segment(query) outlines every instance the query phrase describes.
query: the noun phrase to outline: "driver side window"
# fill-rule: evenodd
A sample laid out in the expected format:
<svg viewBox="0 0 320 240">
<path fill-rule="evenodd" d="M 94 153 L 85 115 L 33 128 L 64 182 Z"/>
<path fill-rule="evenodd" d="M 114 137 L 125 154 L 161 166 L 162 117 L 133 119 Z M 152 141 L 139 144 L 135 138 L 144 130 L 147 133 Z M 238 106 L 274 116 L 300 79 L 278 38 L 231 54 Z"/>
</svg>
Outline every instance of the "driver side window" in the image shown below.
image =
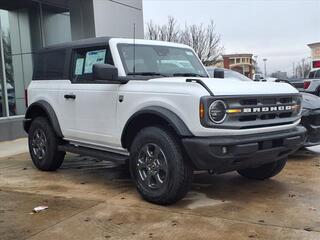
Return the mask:
<svg viewBox="0 0 320 240">
<path fill-rule="evenodd" d="M 93 64 L 100 63 L 105 63 L 106 55 L 106 49 L 99 49 L 97 50 L 81 50 L 76 52 L 74 56 L 74 63 L 73 78 L 76 79 L 81 79 L 92 80 L 92 72 Z"/>
<path fill-rule="evenodd" d="M 92 75 L 93 65 L 96 64 L 104 64 L 106 61 L 107 50 L 106 48 L 94 49 L 90 48 L 92 49 L 79 49 L 74 52 L 73 62 L 73 66 L 72 75 L 73 81 L 82 81 L 80 80 L 92 81 Z"/>
</svg>

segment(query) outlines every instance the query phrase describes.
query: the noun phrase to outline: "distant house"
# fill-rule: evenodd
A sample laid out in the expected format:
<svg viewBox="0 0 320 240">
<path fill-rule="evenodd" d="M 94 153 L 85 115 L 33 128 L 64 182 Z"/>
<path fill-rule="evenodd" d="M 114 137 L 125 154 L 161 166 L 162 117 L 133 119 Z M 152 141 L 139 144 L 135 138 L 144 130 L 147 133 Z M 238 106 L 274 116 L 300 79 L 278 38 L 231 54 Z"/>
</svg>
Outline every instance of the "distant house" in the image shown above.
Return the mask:
<svg viewBox="0 0 320 240">
<path fill-rule="evenodd" d="M 222 55 L 214 65 L 216 67 L 221 67 L 233 70 L 238 72 L 252 79 L 256 69 L 256 63 L 254 59 L 253 58 L 253 54 L 249 54 L 243 53 L 245 54 L 230 54 Z"/>
<path fill-rule="evenodd" d="M 310 47 L 311 51 L 312 67 L 313 68 L 320 68 L 320 42 L 315 42 L 317 43 L 312 43 L 307 45 Z"/>
</svg>

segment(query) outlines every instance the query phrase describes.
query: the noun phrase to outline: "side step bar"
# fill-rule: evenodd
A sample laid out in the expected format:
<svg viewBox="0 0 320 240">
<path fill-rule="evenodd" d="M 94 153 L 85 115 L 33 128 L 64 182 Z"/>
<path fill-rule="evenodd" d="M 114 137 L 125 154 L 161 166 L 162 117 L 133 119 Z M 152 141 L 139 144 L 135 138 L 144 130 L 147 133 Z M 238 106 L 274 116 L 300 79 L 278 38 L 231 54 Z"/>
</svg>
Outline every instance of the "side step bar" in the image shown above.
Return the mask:
<svg viewBox="0 0 320 240">
<path fill-rule="evenodd" d="M 58 146 L 58 151 L 64 151 L 82 155 L 94 157 L 100 159 L 105 159 L 109 161 L 116 162 L 121 164 L 125 164 L 128 161 L 129 157 L 121 154 L 110 152 L 105 151 L 96 149 L 93 149 L 85 147 L 75 146 L 70 144 L 67 144 Z"/>
</svg>

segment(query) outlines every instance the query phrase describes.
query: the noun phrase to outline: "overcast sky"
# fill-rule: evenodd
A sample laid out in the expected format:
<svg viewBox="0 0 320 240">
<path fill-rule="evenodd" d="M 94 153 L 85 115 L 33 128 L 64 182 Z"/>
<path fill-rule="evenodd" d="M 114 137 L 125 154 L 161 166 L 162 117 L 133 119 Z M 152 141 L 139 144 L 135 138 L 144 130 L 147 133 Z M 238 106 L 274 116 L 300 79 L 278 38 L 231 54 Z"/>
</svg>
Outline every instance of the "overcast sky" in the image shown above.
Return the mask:
<svg viewBox="0 0 320 240">
<path fill-rule="evenodd" d="M 267 69 L 268 73 L 278 70 L 287 71 L 290 76 L 292 73 L 292 62 L 296 63 L 302 59 L 310 56 L 310 51 L 306 44 L 314 42 L 320 42 L 320 0 L 222 0 L 144 0 L 144 19 L 145 23 L 151 20 L 155 23 L 164 24 L 169 16 L 175 17 L 180 25 L 197 23 L 195 24 L 208 23 L 212 18 L 215 22 L 217 32 L 221 34 L 222 43 L 225 49 L 225 53 L 251 53 L 258 56 L 258 62 L 261 69 L 263 66 L 262 59 L 267 57 Z"/>
</svg>

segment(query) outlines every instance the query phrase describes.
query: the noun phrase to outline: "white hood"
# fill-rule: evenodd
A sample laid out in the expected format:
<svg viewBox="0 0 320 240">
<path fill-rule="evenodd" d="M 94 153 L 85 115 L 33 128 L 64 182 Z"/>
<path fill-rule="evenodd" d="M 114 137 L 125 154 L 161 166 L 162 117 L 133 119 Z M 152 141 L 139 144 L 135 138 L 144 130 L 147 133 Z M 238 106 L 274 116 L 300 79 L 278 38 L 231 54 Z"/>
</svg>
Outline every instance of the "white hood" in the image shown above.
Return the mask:
<svg viewBox="0 0 320 240">
<path fill-rule="evenodd" d="M 225 79 L 217 78 L 209 78 L 179 77 L 174 77 L 172 78 L 160 78 L 148 80 L 154 82 L 164 82 L 162 81 L 171 82 L 186 82 L 186 79 L 200 79 L 209 87 L 213 94 L 217 96 L 222 95 L 254 95 L 271 94 L 269 95 L 278 94 L 284 94 L 299 93 L 294 87 L 287 83 L 269 82 L 242 81 L 238 79 L 234 78 L 223 78 Z"/>
<path fill-rule="evenodd" d="M 285 83 L 267 82 L 243 81 L 237 79 L 231 78 L 220 79 L 208 78 L 202 78 L 201 80 L 210 88 L 214 95 L 249 95 L 254 94 L 258 95 L 265 94 L 282 94 L 299 93 L 294 87 L 289 84 Z"/>
</svg>

